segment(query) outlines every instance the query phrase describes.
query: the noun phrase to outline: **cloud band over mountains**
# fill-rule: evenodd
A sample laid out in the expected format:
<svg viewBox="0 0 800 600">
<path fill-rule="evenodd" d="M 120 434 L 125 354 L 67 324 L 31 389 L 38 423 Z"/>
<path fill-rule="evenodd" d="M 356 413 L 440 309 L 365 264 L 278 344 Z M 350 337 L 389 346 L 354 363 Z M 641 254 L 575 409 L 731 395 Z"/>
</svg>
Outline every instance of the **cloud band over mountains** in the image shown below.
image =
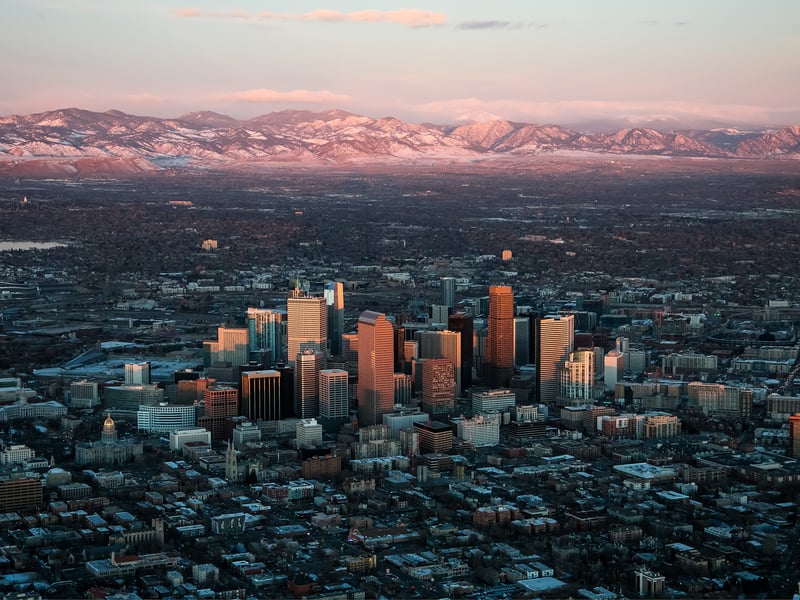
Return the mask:
<svg viewBox="0 0 800 600">
<path fill-rule="evenodd" d="M 232 102 L 259 103 L 280 103 L 284 102 L 297 103 L 328 104 L 341 104 L 350 102 L 350 96 L 339 94 L 326 90 L 319 91 L 298 89 L 283 92 L 264 88 L 219 93 L 212 96 L 217 100 Z"/>
<path fill-rule="evenodd" d="M 281 13 L 266 11 L 206 11 L 195 8 L 184 8 L 173 10 L 172 15 L 183 18 L 202 18 L 253 21 L 310 21 L 333 22 L 372 23 L 391 23 L 413 28 L 439 26 L 445 24 L 446 17 L 445 13 L 416 9 L 378 10 L 374 9 L 351 12 L 344 12 L 326 9 L 315 10 L 304 13 Z"/>
</svg>

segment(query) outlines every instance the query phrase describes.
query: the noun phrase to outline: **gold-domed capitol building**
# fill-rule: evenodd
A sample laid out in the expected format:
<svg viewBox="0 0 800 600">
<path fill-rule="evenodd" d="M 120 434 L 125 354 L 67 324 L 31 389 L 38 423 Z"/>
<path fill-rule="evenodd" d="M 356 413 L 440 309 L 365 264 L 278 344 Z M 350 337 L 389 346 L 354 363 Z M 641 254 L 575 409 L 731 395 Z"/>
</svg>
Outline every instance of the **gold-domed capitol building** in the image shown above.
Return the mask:
<svg viewBox="0 0 800 600">
<path fill-rule="evenodd" d="M 143 444 L 132 440 L 118 440 L 116 425 L 109 412 L 104 422 L 100 442 L 78 443 L 75 450 L 76 462 L 80 465 L 102 465 L 107 466 L 120 465 L 132 460 L 138 460 L 143 454 Z"/>
</svg>

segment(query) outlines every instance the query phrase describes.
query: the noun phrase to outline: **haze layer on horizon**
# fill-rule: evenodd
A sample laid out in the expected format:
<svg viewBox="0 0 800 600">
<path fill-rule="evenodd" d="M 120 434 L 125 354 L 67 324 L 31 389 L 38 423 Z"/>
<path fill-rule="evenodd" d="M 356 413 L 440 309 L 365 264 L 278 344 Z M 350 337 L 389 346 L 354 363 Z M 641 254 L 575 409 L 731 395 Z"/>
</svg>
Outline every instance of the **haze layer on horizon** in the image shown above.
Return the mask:
<svg viewBox="0 0 800 600">
<path fill-rule="evenodd" d="M 794 0 L 730 0 L 722 1 L 672 0 L 508 0 L 491 4 L 481 0 L 446 0 L 400 4 L 362 1 L 258 0 L 144 0 L 136 3 L 117 0 L 5 0 L 0 66 L 0 114 L 23 114 L 72 106 L 94 110 L 114 109 L 169 118 L 191 111 L 212 110 L 240 118 L 291 108 L 326 110 L 334 107 L 374 117 L 391 116 L 414 122 L 454 123 L 499 118 L 525 122 L 602 127 L 645 125 L 666 127 L 769 126 L 800 123 L 800 4 Z"/>
</svg>

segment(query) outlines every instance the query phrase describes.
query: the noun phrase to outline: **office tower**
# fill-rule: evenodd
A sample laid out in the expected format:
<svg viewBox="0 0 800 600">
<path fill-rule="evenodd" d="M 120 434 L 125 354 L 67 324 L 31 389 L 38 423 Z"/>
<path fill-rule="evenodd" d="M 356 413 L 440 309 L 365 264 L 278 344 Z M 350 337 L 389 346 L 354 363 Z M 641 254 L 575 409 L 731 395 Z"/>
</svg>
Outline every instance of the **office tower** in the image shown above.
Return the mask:
<svg viewBox="0 0 800 600">
<path fill-rule="evenodd" d="M 419 331 L 414 334 L 418 345 L 418 357 L 426 359 L 431 358 L 446 358 L 450 360 L 454 368 L 453 374 L 455 382 L 455 395 L 460 398 L 462 391 L 461 380 L 462 358 L 462 349 L 461 336 L 460 332 L 445 330 L 447 331 Z"/>
<path fill-rule="evenodd" d="M 330 354 L 333 356 L 338 356 L 342 354 L 342 342 L 341 337 L 344 332 L 344 295 L 342 283 L 333 281 L 325 284 L 324 289 L 324 296 L 327 308 L 327 333 L 330 346 Z"/>
<path fill-rule="evenodd" d="M 591 403 L 594 398 L 595 357 L 593 350 L 579 350 L 570 353 L 568 359 L 564 361 L 558 366 L 559 386 L 557 397 L 557 406 L 577 406 Z"/>
<path fill-rule="evenodd" d="M 280 372 L 273 370 L 257 370 L 255 371 L 246 371 L 241 374 L 241 395 L 242 415 L 253 421 L 266 421 L 281 420 L 284 416 L 281 410 L 281 397 Z"/>
<path fill-rule="evenodd" d="M 513 391 L 506 389 L 497 389 L 478 392 L 472 392 L 472 410 L 474 414 L 494 412 L 509 412 L 516 404 L 516 396 Z"/>
<path fill-rule="evenodd" d="M 542 316 L 536 312 L 531 312 L 526 315 L 529 321 L 528 338 L 529 345 L 528 356 L 530 364 L 536 364 L 538 353 L 537 347 L 539 336 L 539 324 Z"/>
<path fill-rule="evenodd" d="M 349 417 L 349 401 L 348 380 L 349 376 L 346 370 L 339 369 L 323 369 L 319 371 L 319 395 L 320 417 L 324 419 L 340 419 Z"/>
<path fill-rule="evenodd" d="M 542 318 L 539 322 L 539 337 L 537 341 L 537 399 L 539 403 L 553 404 L 559 391 L 558 366 L 562 361 L 567 359 L 573 348 L 574 326 L 574 319 L 573 315 L 560 316 L 556 315 Z"/>
<path fill-rule="evenodd" d="M 394 373 L 394 402 L 395 406 L 409 406 L 412 402 L 412 391 L 413 387 L 412 383 L 412 379 L 409 374 L 401 373 Z"/>
<path fill-rule="evenodd" d="M 91 381 L 85 380 L 71 382 L 69 388 L 69 403 L 74 408 L 92 408 L 100 404 L 98 383 Z"/>
<path fill-rule="evenodd" d="M 316 419 L 312 418 L 303 418 L 296 423 L 296 438 L 298 448 L 312 448 L 322 446 L 323 430 L 322 425 L 318 423 Z"/>
<path fill-rule="evenodd" d="M 624 372 L 624 354 L 616 350 L 611 350 L 604 358 L 604 388 L 606 392 L 614 391 L 617 382 L 621 380 Z"/>
<path fill-rule="evenodd" d="M 404 344 L 406 340 L 405 336 L 406 332 L 405 328 L 395 323 L 393 324 L 394 346 L 394 368 L 395 372 L 406 372 L 406 361 L 405 357 Z"/>
<path fill-rule="evenodd" d="M 446 358 L 427 358 L 424 362 L 422 370 L 422 410 L 432 415 L 452 414 L 455 407 L 455 382 L 453 361 Z"/>
<path fill-rule="evenodd" d="M 175 404 L 188 405 L 192 405 L 199 404 L 203 397 L 204 390 L 210 385 L 214 384 L 217 380 L 200 377 L 200 372 L 187 370 L 174 372 L 174 383 L 166 386 L 166 394 L 171 402 Z"/>
<path fill-rule="evenodd" d="M 795 458 L 800 458 L 800 413 L 797 413 L 789 417 L 789 446 L 787 456 Z"/>
<path fill-rule="evenodd" d="M 44 506 L 43 490 L 42 481 L 36 477 L 7 475 L 0 478 L 0 511 L 7 513 L 18 511 L 32 512 Z"/>
<path fill-rule="evenodd" d="M 508 387 L 513 374 L 514 332 L 514 300 L 511 286 L 495 285 L 489 287 L 489 307 L 488 330 L 485 353 L 485 370 L 489 387 Z"/>
<path fill-rule="evenodd" d="M 499 413 L 490 413 L 492 414 L 478 415 L 471 418 L 460 417 L 456 420 L 458 437 L 467 442 L 471 442 L 474 447 L 494 446 L 500 444 L 500 417 Z"/>
<path fill-rule="evenodd" d="M 168 433 L 173 430 L 190 428 L 196 426 L 196 410 L 194 406 L 184 405 L 178 405 L 162 403 L 156 406 L 140 406 L 137 415 L 137 430 L 141 432 L 156 433 Z"/>
<path fill-rule="evenodd" d="M 460 337 L 461 355 L 459 396 L 462 391 L 470 388 L 472 384 L 473 352 L 473 317 L 464 313 L 457 313 L 449 316 L 448 321 L 448 329 L 459 333 Z"/>
<path fill-rule="evenodd" d="M 529 351 L 530 347 L 529 332 L 530 328 L 528 316 L 514 317 L 514 362 L 515 366 L 522 366 L 530 363 L 530 358 Z"/>
<path fill-rule="evenodd" d="M 484 297 L 474 299 L 474 306 L 473 315 L 482 317 L 486 317 L 489 312 L 489 302 L 490 300 L 488 296 Z"/>
<path fill-rule="evenodd" d="M 450 425 L 437 421 L 429 421 L 424 423 L 414 422 L 413 427 L 419 434 L 419 446 L 420 452 L 424 454 L 433 453 L 445 453 L 452 449 L 453 443 L 453 430 Z"/>
<path fill-rule="evenodd" d="M 358 404 L 359 426 L 368 426 L 382 423 L 382 415 L 392 411 L 394 402 L 393 339 L 393 327 L 384 314 L 371 311 L 364 311 L 359 318 L 358 327 Z"/>
<path fill-rule="evenodd" d="M 296 417 L 295 410 L 295 404 L 294 400 L 295 396 L 294 379 L 294 367 L 282 363 L 275 366 L 275 368 L 280 374 L 280 386 L 281 412 L 282 420 L 291 417 Z"/>
<path fill-rule="evenodd" d="M 319 416 L 319 371 L 325 368 L 325 356 L 322 352 L 306 349 L 297 355 L 294 367 L 295 407 L 295 414 L 302 419 L 315 418 Z"/>
<path fill-rule="evenodd" d="M 204 415 L 198 419 L 198 425 L 205 428 L 211 432 L 212 440 L 221 440 L 226 439 L 226 429 L 232 418 L 237 416 L 239 400 L 236 388 L 223 385 L 216 385 L 207 387 L 204 393 Z"/>
<path fill-rule="evenodd" d="M 147 362 L 137 363 L 125 363 L 125 372 L 124 385 L 151 385 L 151 364 L 148 360 Z"/>
<path fill-rule="evenodd" d="M 282 313 L 274 310 L 251 307 L 247 309 L 246 318 L 249 337 L 249 347 L 250 357 L 256 360 L 265 360 L 269 367 L 282 360 L 283 338 L 283 323 L 284 317 Z"/>
<path fill-rule="evenodd" d="M 439 325 L 440 324 L 446 324 L 448 320 L 449 313 L 451 309 L 445 305 L 437 305 L 435 304 L 431 306 L 430 319 L 430 323 Z"/>
<path fill-rule="evenodd" d="M 300 289 L 294 289 L 287 301 L 287 334 L 288 340 L 287 363 L 293 366 L 298 354 L 306 349 L 327 353 L 327 306 L 323 297 L 308 297 Z"/>
<path fill-rule="evenodd" d="M 441 277 L 441 304 L 451 309 L 455 308 L 456 281 L 454 277 Z"/>
<path fill-rule="evenodd" d="M 160 388 L 155 384 L 149 385 L 132 385 L 106 386 L 104 390 L 104 403 L 105 408 L 113 408 L 119 410 L 125 410 L 136 411 L 141 405 L 154 406 L 164 402 L 164 390 Z"/>
<path fill-rule="evenodd" d="M 357 333 L 348 333 L 342 335 L 342 356 L 347 361 L 357 363 L 358 359 L 358 350 L 359 346 Z"/>
<path fill-rule="evenodd" d="M 646 350 L 640 349 L 630 349 L 630 348 L 624 352 L 624 364 L 623 364 L 625 373 L 636 374 L 642 373 L 647 369 L 648 361 L 648 354 Z"/>
<path fill-rule="evenodd" d="M 204 358 L 204 365 L 210 369 L 217 369 L 207 371 L 211 376 L 229 381 L 238 381 L 238 367 L 243 364 L 248 364 L 249 357 L 248 330 L 243 328 L 229 328 L 222 326 L 218 328 L 217 341 L 209 340 L 203 342 Z"/>
</svg>

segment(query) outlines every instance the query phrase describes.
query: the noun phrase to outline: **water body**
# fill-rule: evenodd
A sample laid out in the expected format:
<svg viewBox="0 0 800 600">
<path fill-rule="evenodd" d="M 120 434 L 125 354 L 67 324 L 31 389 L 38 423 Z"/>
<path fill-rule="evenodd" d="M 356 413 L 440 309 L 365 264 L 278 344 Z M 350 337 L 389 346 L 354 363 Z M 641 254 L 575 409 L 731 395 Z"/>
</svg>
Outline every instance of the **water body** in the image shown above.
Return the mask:
<svg viewBox="0 0 800 600">
<path fill-rule="evenodd" d="M 21 241 L 0 241 L 0 252 L 7 251 L 18 251 L 49 249 L 68 246 L 64 243 L 51 241 L 47 242 Z"/>
</svg>

